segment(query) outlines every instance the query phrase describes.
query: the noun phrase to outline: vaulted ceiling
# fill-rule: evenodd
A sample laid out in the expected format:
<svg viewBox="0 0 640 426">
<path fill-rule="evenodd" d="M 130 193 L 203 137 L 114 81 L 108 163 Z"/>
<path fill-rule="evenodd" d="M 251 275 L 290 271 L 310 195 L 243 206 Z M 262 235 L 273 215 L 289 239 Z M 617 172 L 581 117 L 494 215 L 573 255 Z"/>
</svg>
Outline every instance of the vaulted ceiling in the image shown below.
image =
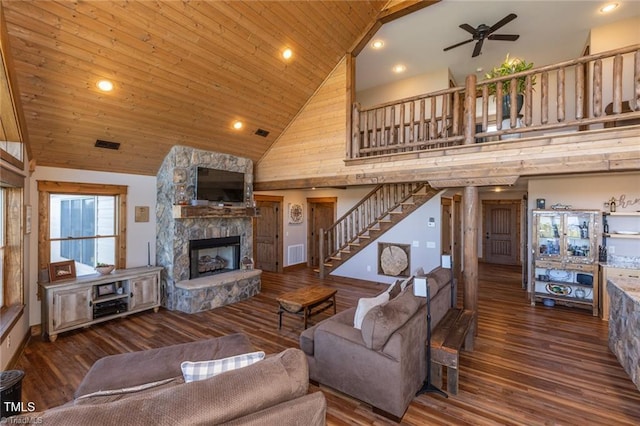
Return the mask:
<svg viewBox="0 0 640 426">
<path fill-rule="evenodd" d="M 387 1 L 172 1 L 2 1 L 9 37 L 9 41 L 33 157 L 38 165 L 154 175 L 169 149 L 177 144 L 242 156 L 258 160 L 292 120 L 331 71 L 375 20 Z M 122 143 L 118 151 L 95 148 L 96 139 Z M 95 83 L 104 78 L 114 81 L 115 89 L 109 93 L 99 92 Z M 293 57 L 286 61 L 281 54 L 286 47 L 292 49 Z M 268 137 L 255 135 L 257 128 L 269 131 Z M 245 124 L 237 131 L 232 125 L 237 119 Z"/>
</svg>

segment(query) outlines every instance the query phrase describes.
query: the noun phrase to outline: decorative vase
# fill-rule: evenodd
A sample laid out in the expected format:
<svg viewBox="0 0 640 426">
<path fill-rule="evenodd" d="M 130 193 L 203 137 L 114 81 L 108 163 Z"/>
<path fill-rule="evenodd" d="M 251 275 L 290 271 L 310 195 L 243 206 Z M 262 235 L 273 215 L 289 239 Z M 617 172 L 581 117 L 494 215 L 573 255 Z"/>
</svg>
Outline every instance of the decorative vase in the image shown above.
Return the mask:
<svg viewBox="0 0 640 426">
<path fill-rule="evenodd" d="M 509 118 L 510 118 L 511 98 L 509 94 L 503 95 L 502 104 L 502 116 L 503 120 Z M 518 94 L 516 99 L 517 103 L 517 114 L 519 115 L 524 103 L 524 94 Z"/>
</svg>

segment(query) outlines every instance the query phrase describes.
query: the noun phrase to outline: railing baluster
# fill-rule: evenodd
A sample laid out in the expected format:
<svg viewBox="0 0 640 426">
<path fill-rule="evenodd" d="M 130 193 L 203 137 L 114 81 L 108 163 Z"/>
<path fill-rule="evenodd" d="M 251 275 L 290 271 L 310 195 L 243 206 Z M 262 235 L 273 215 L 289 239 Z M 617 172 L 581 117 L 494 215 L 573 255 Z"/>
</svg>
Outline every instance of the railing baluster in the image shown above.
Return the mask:
<svg viewBox="0 0 640 426">
<path fill-rule="evenodd" d="M 575 68 L 575 107 L 576 111 L 575 116 L 576 119 L 580 119 L 584 118 L 584 94 L 585 90 L 584 81 L 584 64 L 577 64 Z"/>
<path fill-rule="evenodd" d="M 496 104 L 496 126 L 497 130 L 501 130 L 502 128 L 503 106 L 503 86 L 501 82 L 496 85 L 496 92 L 495 96 Z"/>
<path fill-rule="evenodd" d="M 547 124 L 549 115 L 548 111 L 549 107 L 548 82 L 548 72 L 543 72 L 541 75 L 541 124 Z"/>
<path fill-rule="evenodd" d="M 436 97 L 434 96 L 432 97 L 431 98 L 431 113 L 429 127 L 429 139 L 432 140 L 437 138 L 437 134 L 436 107 Z"/>
<path fill-rule="evenodd" d="M 623 60 L 622 55 L 619 54 L 614 57 L 613 66 L 613 114 L 620 114 L 622 111 L 622 82 Z"/>
<path fill-rule="evenodd" d="M 557 74 L 557 122 L 565 122 L 565 68 L 559 68 Z"/>
<path fill-rule="evenodd" d="M 426 111 L 425 110 L 425 99 L 421 99 L 420 102 L 420 115 L 418 133 L 417 137 L 418 141 L 422 141 L 426 140 L 425 116 Z"/>
<path fill-rule="evenodd" d="M 398 132 L 397 143 L 399 145 L 403 145 L 404 143 L 405 115 L 405 104 L 401 102 L 400 106 L 399 117 L 398 116 L 399 122 Z"/>
<path fill-rule="evenodd" d="M 410 127 L 409 128 L 409 142 L 412 143 L 416 141 L 415 136 L 415 103 L 413 100 L 409 105 L 409 114 L 410 118 L 409 123 Z"/>
<path fill-rule="evenodd" d="M 369 124 L 368 119 L 369 115 L 369 111 L 365 111 L 363 118 L 364 118 L 363 128 L 364 128 L 363 140 L 362 147 L 364 148 L 368 148 L 370 147 L 369 143 Z"/>
<path fill-rule="evenodd" d="M 602 114 L 602 61 L 599 59 L 594 62 L 593 77 L 593 113 L 594 117 L 600 117 Z"/>
<path fill-rule="evenodd" d="M 388 144 L 389 146 L 394 145 L 397 143 L 396 136 L 396 107 L 392 106 L 390 110 L 390 116 L 389 135 Z"/>
<path fill-rule="evenodd" d="M 531 126 L 532 122 L 533 98 L 533 88 L 532 77 L 533 76 L 529 75 L 526 77 L 525 84 L 525 126 Z"/>
<path fill-rule="evenodd" d="M 512 78 L 510 84 L 510 90 L 509 94 L 510 98 L 510 109 L 509 113 L 510 121 L 510 128 L 514 128 L 517 127 L 518 112 L 517 103 L 517 78 Z"/>
<path fill-rule="evenodd" d="M 640 108 L 640 50 L 634 54 L 634 95 L 629 103 L 630 107 L 633 111 L 638 111 Z"/>
<path fill-rule="evenodd" d="M 483 132 L 487 131 L 488 126 L 489 106 L 489 93 L 488 95 L 489 90 L 488 85 L 482 85 L 482 130 Z"/>
</svg>

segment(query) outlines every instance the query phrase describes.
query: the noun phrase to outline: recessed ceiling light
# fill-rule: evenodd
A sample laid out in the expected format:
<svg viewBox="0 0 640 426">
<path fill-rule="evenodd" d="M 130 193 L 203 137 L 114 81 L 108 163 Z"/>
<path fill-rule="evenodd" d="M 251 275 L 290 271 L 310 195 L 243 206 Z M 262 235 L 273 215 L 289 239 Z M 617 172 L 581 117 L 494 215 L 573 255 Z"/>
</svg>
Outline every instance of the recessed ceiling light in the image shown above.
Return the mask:
<svg viewBox="0 0 640 426">
<path fill-rule="evenodd" d="M 96 85 L 100 91 L 107 92 L 112 91 L 114 87 L 114 85 L 111 81 L 107 80 L 99 80 L 96 84 Z"/>
<path fill-rule="evenodd" d="M 607 13 L 611 12 L 616 9 L 619 5 L 618 3 L 609 3 L 600 8 L 600 12 L 603 13 Z"/>
<path fill-rule="evenodd" d="M 401 73 L 405 71 L 406 71 L 406 66 L 401 64 L 397 64 L 399 65 L 395 65 L 392 70 L 393 70 L 394 73 Z"/>
<path fill-rule="evenodd" d="M 240 121 L 235 121 L 233 124 L 233 128 L 237 130 L 238 130 L 242 129 L 243 125 L 244 124 Z"/>
<path fill-rule="evenodd" d="M 292 57 L 293 53 L 291 49 L 290 48 L 286 48 L 282 53 L 282 57 L 286 60 L 290 59 Z"/>
<path fill-rule="evenodd" d="M 381 40 L 376 40 L 372 42 L 371 45 L 372 48 L 377 50 L 382 48 L 384 46 L 384 42 Z"/>
</svg>

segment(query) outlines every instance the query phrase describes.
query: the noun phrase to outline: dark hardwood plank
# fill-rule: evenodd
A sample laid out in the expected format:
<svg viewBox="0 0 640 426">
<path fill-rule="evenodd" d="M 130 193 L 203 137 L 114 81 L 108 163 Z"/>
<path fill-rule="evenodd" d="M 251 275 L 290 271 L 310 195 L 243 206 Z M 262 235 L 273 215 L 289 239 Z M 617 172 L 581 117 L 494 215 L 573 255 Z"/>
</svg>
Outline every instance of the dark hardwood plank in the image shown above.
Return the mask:
<svg viewBox="0 0 640 426">
<path fill-rule="evenodd" d="M 459 394 L 445 399 L 430 393 L 415 398 L 401 422 L 405 425 L 541 425 L 552 424 L 575 425 L 640 425 L 640 394 L 607 346 L 607 323 L 593 317 L 589 311 L 559 307 L 530 306 L 520 283 L 521 273 L 518 267 L 479 264 L 479 328 L 473 352 L 460 352 Z M 256 347 L 271 353 L 298 346 L 298 337 L 303 328 L 300 318 L 283 316 L 283 329 L 278 331 L 277 296 L 304 286 L 321 284 L 338 289 L 336 299 L 338 312 L 355 305 L 359 297 L 369 297 L 381 291 L 386 285 L 336 277 L 320 281 L 310 269 L 295 268 L 283 274 L 263 273 L 262 292 L 249 300 L 203 313 L 189 315 L 165 310 L 143 313 L 63 334 L 53 344 L 33 336 L 14 367 L 26 371 L 23 383 L 23 401 L 32 401 L 41 410 L 68 402 L 83 376 L 94 362 L 105 355 L 146 349 L 238 332 L 245 333 Z M 326 387 L 310 385 L 310 392 L 322 391 L 328 399 L 327 425 L 378 425 L 393 424 L 388 420 L 373 413 L 370 406 Z M 313 324 L 331 315 L 331 310 L 310 319 Z"/>
</svg>

